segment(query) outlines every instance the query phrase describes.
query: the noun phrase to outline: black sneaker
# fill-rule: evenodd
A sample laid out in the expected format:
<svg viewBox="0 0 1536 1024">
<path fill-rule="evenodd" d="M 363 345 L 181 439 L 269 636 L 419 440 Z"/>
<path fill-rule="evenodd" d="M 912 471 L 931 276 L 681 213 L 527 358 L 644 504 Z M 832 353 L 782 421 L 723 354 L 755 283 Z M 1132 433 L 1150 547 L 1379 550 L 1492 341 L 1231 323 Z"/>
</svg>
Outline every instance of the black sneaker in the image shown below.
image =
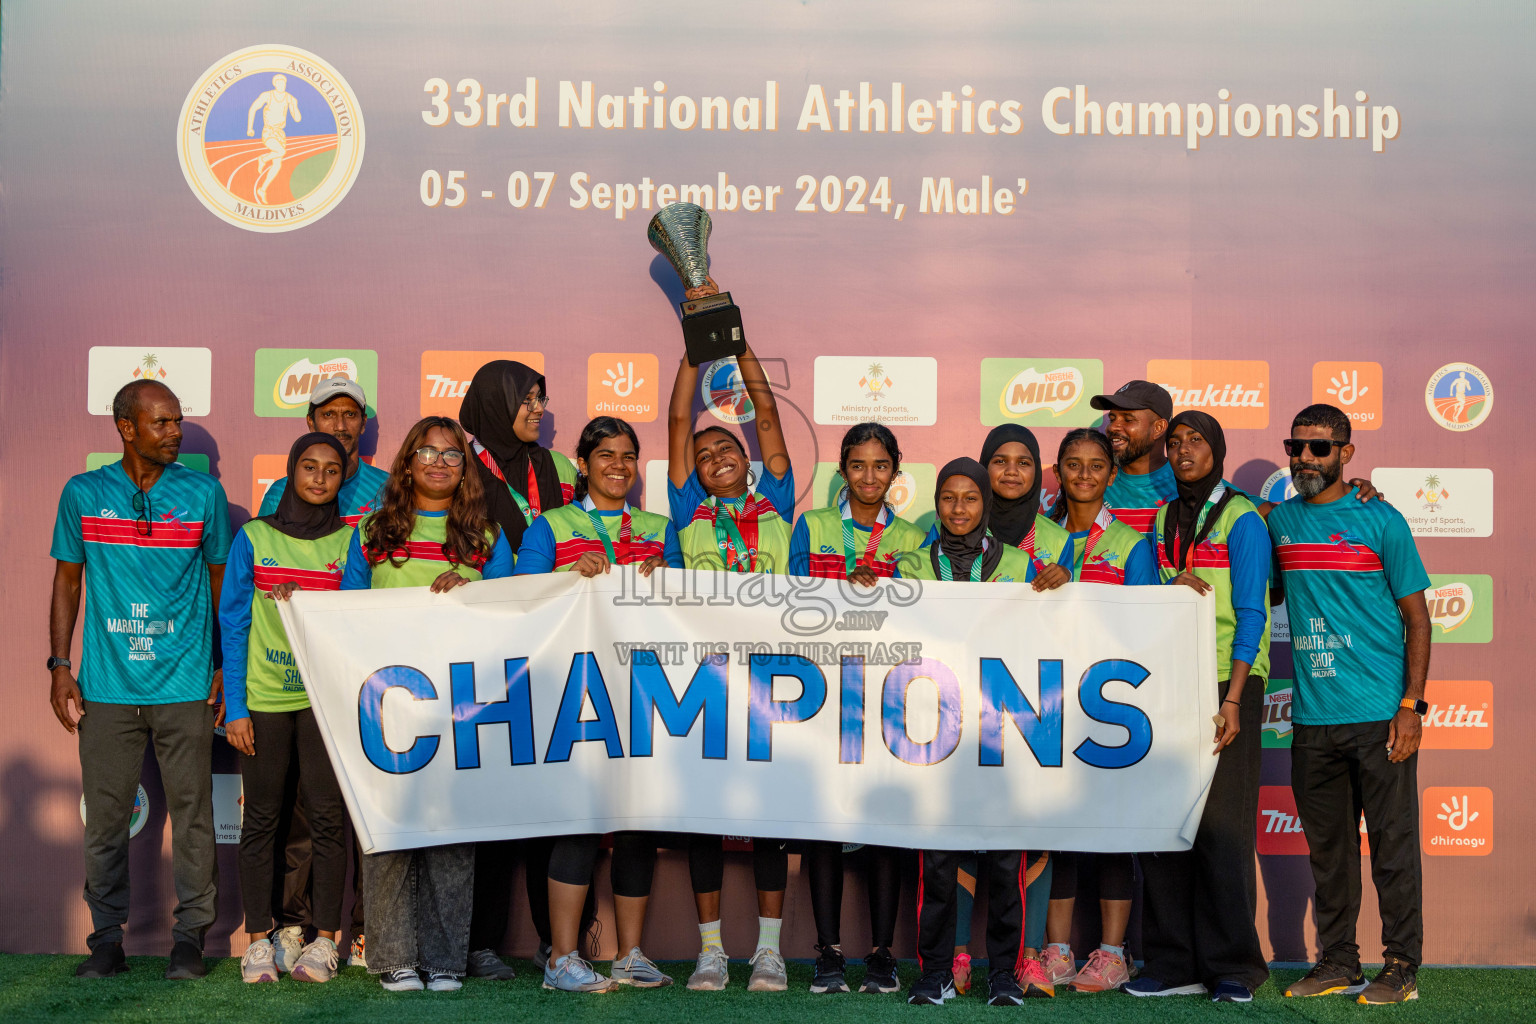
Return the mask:
<svg viewBox="0 0 1536 1024">
<path fill-rule="evenodd" d="M 948 969 L 925 971 L 912 985 L 908 993 L 908 1003 L 916 1005 L 941 1005 L 947 1000 L 956 996 L 952 972 Z"/>
<path fill-rule="evenodd" d="M 1023 991 L 1012 972 L 1005 970 L 990 970 L 988 977 L 988 1006 L 1008 1006 L 1021 1005 L 1024 997 Z"/>
<path fill-rule="evenodd" d="M 164 976 L 168 980 L 182 980 L 201 979 L 207 975 L 207 967 L 203 959 L 202 951 L 197 945 L 182 939 L 174 944 Z"/>
<path fill-rule="evenodd" d="M 897 992 L 900 986 L 897 975 L 898 963 L 887 947 L 880 947 L 865 958 L 866 974 L 860 989 L 861 993 L 880 994 L 887 994 Z"/>
<path fill-rule="evenodd" d="M 494 951 L 488 948 L 474 951 L 468 954 L 467 963 L 467 977 L 497 981 L 510 981 L 516 978 L 515 970 L 498 957 Z"/>
<path fill-rule="evenodd" d="M 1392 958 L 1387 958 L 1382 970 L 1358 996 L 1357 1002 L 1363 1005 L 1377 1005 L 1390 1004 L 1419 999 L 1416 981 L 1417 968 L 1408 962 Z"/>
<path fill-rule="evenodd" d="M 1309 997 L 1329 995 L 1338 993 L 1359 994 L 1365 989 L 1366 983 L 1358 963 L 1351 966 L 1340 964 L 1333 960 L 1325 952 L 1306 976 L 1286 987 L 1284 997 Z"/>
<path fill-rule="evenodd" d="M 818 956 L 815 965 L 815 974 L 809 990 L 813 994 L 836 993 L 845 993 L 849 991 L 845 978 L 846 960 L 841 950 L 834 946 L 817 946 Z"/>
<path fill-rule="evenodd" d="M 78 978 L 102 978 L 114 976 L 128 970 L 125 957 L 120 943 L 103 943 L 91 951 L 87 959 L 77 966 L 75 973 Z"/>
</svg>

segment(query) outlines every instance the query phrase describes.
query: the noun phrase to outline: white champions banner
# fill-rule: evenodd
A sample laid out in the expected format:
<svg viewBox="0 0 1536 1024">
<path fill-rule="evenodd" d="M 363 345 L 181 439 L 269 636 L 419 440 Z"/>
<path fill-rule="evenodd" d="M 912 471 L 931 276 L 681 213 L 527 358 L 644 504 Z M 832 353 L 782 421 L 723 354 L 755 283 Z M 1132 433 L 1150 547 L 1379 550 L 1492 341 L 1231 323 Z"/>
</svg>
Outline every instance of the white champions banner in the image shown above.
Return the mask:
<svg viewBox="0 0 1536 1024">
<path fill-rule="evenodd" d="M 281 613 L 365 852 L 458 842 L 634 829 L 871 843 L 910 848 L 1142 851 L 1188 849 L 1215 769 L 1212 717 L 1218 712 L 1213 604 L 1188 588 L 1073 584 L 1043 595 L 1024 585 L 884 581 L 870 591 L 834 581 L 661 569 L 645 581 L 627 567 L 593 581 L 568 573 L 480 582 L 437 596 L 422 588 L 295 595 Z"/>
</svg>

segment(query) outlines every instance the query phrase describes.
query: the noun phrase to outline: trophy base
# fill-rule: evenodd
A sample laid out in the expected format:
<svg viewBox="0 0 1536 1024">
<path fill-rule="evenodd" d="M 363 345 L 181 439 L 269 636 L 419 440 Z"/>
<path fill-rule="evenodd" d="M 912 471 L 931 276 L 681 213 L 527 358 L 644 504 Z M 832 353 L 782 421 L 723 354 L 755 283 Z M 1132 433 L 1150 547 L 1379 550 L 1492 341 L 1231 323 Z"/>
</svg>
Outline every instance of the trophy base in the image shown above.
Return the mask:
<svg viewBox="0 0 1536 1024">
<path fill-rule="evenodd" d="M 727 292 L 683 302 L 680 306 L 682 313 L 682 324 L 687 355 L 690 365 L 696 366 L 719 359 L 738 355 L 745 351 L 746 344 L 740 310 L 731 300 L 731 295 Z"/>
</svg>

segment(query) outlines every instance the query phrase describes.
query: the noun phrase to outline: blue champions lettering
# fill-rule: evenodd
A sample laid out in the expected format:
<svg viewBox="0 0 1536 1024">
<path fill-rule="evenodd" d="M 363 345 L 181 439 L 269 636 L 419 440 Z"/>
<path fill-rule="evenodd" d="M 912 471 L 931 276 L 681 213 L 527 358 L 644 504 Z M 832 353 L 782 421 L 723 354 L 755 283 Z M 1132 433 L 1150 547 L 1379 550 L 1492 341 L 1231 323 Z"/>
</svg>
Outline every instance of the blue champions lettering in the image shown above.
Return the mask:
<svg viewBox="0 0 1536 1024">
<path fill-rule="evenodd" d="M 981 708 L 980 713 L 979 763 L 983 766 L 1002 766 L 1004 762 L 1004 721 L 1010 719 L 1040 767 L 1061 767 L 1063 754 L 1063 672 L 1061 659 L 1040 660 L 1038 664 L 1039 690 L 1039 709 L 1031 704 L 1001 659 L 982 657 L 980 671 Z"/>
<path fill-rule="evenodd" d="M 568 761 L 572 747 L 576 742 L 603 741 L 609 758 L 624 757 L 619 727 L 606 685 L 593 652 L 577 653 L 573 658 L 544 760 L 548 763 Z M 596 717 L 593 721 L 580 721 L 586 698 L 590 698 Z"/>
<path fill-rule="evenodd" d="M 631 692 L 630 701 L 631 757 L 652 757 L 655 718 L 658 713 L 669 736 L 686 738 L 699 718 L 703 718 L 702 756 L 706 759 L 726 759 L 728 743 L 728 708 L 727 657 L 722 654 L 710 654 L 699 665 L 680 701 L 654 651 L 633 651 L 630 669 Z"/>
<path fill-rule="evenodd" d="M 748 725 L 748 761 L 772 761 L 772 728 L 774 724 L 801 722 L 812 718 L 824 705 L 826 697 L 826 680 L 820 669 L 808 659 L 794 655 L 754 655 L 750 657 Z M 774 678 L 782 676 L 796 677 L 802 685 L 802 694 L 792 701 L 775 701 L 772 696 Z"/>
<path fill-rule="evenodd" d="M 1139 707 L 1105 699 L 1102 690 L 1106 683 L 1119 681 L 1136 688 L 1148 678 L 1149 672 L 1137 662 L 1112 659 L 1095 663 L 1083 674 L 1079 686 L 1079 702 L 1084 711 L 1095 721 L 1123 728 L 1129 733 L 1126 742 L 1119 746 L 1107 747 L 1090 738 L 1083 741 L 1074 751 L 1076 758 L 1091 766 L 1108 769 L 1126 768 L 1136 764 L 1148 755 L 1152 744 L 1153 733 L 1151 721 Z"/>
<path fill-rule="evenodd" d="M 449 666 L 453 704 L 453 728 L 456 769 L 480 768 L 479 727 L 507 724 L 511 765 L 531 764 L 535 762 L 530 686 L 526 657 L 504 661 L 504 698 L 483 703 L 476 701 L 474 663 L 454 663 Z"/>
<path fill-rule="evenodd" d="M 841 659 L 840 686 L 840 764 L 862 764 L 864 759 L 865 667 L 863 657 L 845 656 Z"/>
<path fill-rule="evenodd" d="M 882 690 L 882 735 L 887 748 L 900 760 L 917 765 L 929 765 L 941 762 L 953 753 L 961 739 L 963 714 L 959 683 L 951 670 L 941 662 L 931 658 L 920 658 L 894 667 L 887 673 Z M 932 740 L 924 744 L 917 744 L 911 740 L 907 727 L 907 695 L 911 684 L 922 677 L 931 680 L 938 689 L 938 727 Z"/>
<path fill-rule="evenodd" d="M 385 695 L 393 688 L 405 689 L 415 700 L 436 700 L 438 695 L 432 681 L 418 669 L 407 666 L 391 666 L 376 671 L 366 679 L 361 688 L 359 698 L 359 732 L 365 755 L 375 767 L 390 774 L 408 774 L 425 768 L 435 755 L 440 741 L 437 735 L 415 737 L 407 748 L 397 751 L 389 745 L 384 734 L 382 708 Z"/>
</svg>

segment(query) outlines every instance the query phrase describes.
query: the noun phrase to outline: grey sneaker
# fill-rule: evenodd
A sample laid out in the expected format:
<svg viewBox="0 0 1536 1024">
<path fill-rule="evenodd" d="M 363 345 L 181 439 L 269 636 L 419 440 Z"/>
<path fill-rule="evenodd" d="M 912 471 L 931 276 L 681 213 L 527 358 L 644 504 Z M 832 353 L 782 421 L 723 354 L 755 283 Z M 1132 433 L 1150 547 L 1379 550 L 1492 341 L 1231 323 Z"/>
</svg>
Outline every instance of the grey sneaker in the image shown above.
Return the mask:
<svg viewBox="0 0 1536 1024">
<path fill-rule="evenodd" d="M 247 983 L 274 982 L 279 981 L 279 973 L 274 961 L 274 948 L 270 940 L 263 939 L 251 944 L 241 959 L 241 968 L 242 980 Z"/>
<path fill-rule="evenodd" d="M 558 958 L 550 957 L 544 971 L 542 989 L 574 992 L 604 993 L 614 991 L 617 986 L 614 981 L 597 973 L 590 964 L 574 952 Z"/>
<path fill-rule="evenodd" d="M 510 981 L 515 979 L 516 974 L 513 968 L 498 957 L 492 949 L 487 948 L 470 952 L 467 961 L 467 977 L 497 981 Z"/>
<path fill-rule="evenodd" d="M 748 992 L 778 992 L 787 990 L 787 973 L 784 959 L 779 951 L 760 947 L 753 955 L 749 961 L 753 968 L 748 985 Z"/>
<path fill-rule="evenodd" d="M 545 970 L 549 963 L 552 952 L 552 946 L 541 942 L 533 958 L 533 963 L 535 967 L 541 971 Z"/>
<path fill-rule="evenodd" d="M 270 940 L 274 948 L 274 959 L 278 970 L 289 974 L 305 948 L 302 926 L 292 925 L 277 930 L 271 934 Z"/>
<path fill-rule="evenodd" d="M 317 937 L 315 941 L 305 946 L 290 970 L 291 977 L 296 981 L 317 982 L 328 982 L 334 975 L 338 966 L 339 952 L 334 942 L 328 938 Z"/>
<path fill-rule="evenodd" d="M 613 961 L 610 973 L 614 982 L 641 988 L 652 988 L 670 986 L 673 980 L 667 975 L 636 946 L 632 948 L 626 956 Z"/>
<path fill-rule="evenodd" d="M 428 991 L 439 992 L 451 992 L 461 990 L 463 981 L 457 976 L 449 973 L 435 972 L 430 972 L 425 986 Z"/>
<path fill-rule="evenodd" d="M 719 949 L 705 949 L 699 955 L 696 968 L 689 978 L 686 986 L 689 990 L 700 991 L 721 991 L 729 984 L 727 953 Z"/>
</svg>

